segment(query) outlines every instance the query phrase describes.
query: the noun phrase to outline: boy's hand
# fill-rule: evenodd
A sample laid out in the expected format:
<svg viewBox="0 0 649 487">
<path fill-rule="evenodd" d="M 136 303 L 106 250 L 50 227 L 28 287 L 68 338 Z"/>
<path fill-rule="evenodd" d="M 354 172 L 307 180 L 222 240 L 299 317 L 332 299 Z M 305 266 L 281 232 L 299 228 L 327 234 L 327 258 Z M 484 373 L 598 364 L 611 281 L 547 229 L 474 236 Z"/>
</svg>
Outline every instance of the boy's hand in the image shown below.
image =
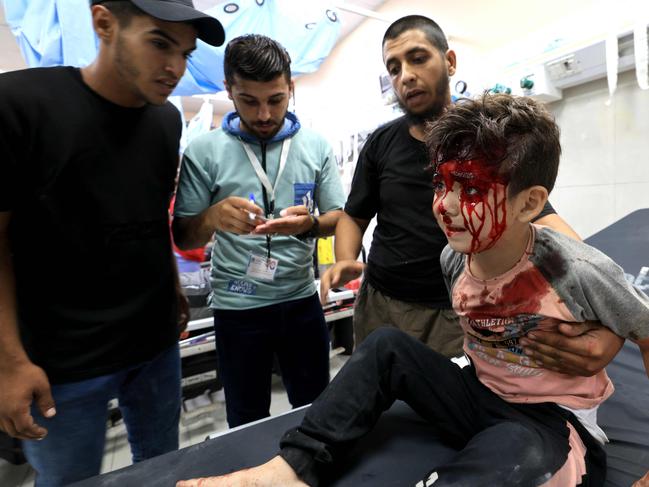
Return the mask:
<svg viewBox="0 0 649 487">
<path fill-rule="evenodd" d="M 348 282 L 361 276 L 364 268 L 364 264 L 355 260 L 343 260 L 336 263 L 322 275 L 320 285 L 320 300 L 323 307 L 327 302 L 327 297 L 330 289 L 343 286 Z"/>
<path fill-rule="evenodd" d="M 577 376 L 593 376 L 604 368 L 616 355 L 624 343 L 624 339 L 616 335 L 609 329 L 597 322 L 587 322 L 583 323 L 560 323 L 558 332 L 540 331 L 533 331 L 521 340 L 525 353 L 546 368 L 560 373 Z"/>
<path fill-rule="evenodd" d="M 260 466 L 235 472 L 224 476 L 194 479 L 178 482 L 175 487 L 309 487 L 305 483 L 300 480 L 293 469 L 280 456 L 276 456 L 268 462 Z"/>
</svg>

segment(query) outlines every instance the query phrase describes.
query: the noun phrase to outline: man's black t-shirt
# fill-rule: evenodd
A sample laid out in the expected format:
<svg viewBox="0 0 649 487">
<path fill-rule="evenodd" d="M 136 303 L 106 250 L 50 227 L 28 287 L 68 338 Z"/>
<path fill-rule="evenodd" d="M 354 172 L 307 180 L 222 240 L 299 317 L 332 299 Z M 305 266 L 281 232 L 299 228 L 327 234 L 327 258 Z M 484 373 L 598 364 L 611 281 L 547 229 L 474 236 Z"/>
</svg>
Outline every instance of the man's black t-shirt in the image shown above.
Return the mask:
<svg viewBox="0 0 649 487">
<path fill-rule="evenodd" d="M 374 232 L 366 269 L 365 277 L 372 286 L 389 296 L 404 301 L 423 303 L 434 308 L 451 308 L 449 297 L 442 276 L 440 262 L 441 251 L 447 245 L 447 239 L 432 215 L 433 194 L 432 175 L 426 171 L 429 161 L 425 144 L 410 135 L 407 118 L 401 117 L 379 128 L 371 135 L 362 149 L 353 179 L 351 192 L 344 209 L 350 216 L 368 220 L 377 215 L 377 224 Z M 548 203 L 541 216 L 555 212 Z"/>
<path fill-rule="evenodd" d="M 132 108 L 118 106 L 97 95 L 83 82 L 79 69 L 67 67 L 29 69 L 0 75 L 0 211 L 11 211 L 9 233 L 16 283 L 18 315 L 22 340 L 31 359 L 46 370 L 51 383 L 71 382 L 107 374 L 153 357 L 177 341 L 176 308 L 168 214 L 178 162 L 178 149 L 181 126 L 177 110 L 170 104 Z"/>
</svg>

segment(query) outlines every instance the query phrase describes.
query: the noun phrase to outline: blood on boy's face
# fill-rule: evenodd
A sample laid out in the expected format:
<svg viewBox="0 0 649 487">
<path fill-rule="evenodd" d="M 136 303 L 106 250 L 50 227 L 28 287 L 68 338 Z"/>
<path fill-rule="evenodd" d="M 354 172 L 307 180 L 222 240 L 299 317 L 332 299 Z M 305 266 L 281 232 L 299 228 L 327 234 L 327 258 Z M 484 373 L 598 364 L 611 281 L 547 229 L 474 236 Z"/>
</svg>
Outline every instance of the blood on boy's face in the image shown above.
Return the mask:
<svg viewBox="0 0 649 487">
<path fill-rule="evenodd" d="M 434 188 L 433 213 L 448 239 L 451 248 L 462 253 L 478 253 L 490 248 L 500 239 L 506 228 L 507 204 L 507 179 L 498 172 L 498 165 L 489 163 L 483 159 L 462 160 L 464 161 L 451 160 L 439 163 L 433 181 Z"/>
</svg>

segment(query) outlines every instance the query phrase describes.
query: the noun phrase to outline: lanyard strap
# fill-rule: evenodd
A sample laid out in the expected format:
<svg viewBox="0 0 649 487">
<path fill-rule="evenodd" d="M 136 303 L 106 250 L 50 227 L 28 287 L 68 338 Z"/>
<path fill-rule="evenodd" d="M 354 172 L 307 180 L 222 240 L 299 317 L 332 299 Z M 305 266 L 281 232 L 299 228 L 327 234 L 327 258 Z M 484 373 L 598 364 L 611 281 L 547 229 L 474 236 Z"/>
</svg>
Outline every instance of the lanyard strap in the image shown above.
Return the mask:
<svg viewBox="0 0 649 487">
<path fill-rule="evenodd" d="M 275 194 L 275 189 L 279 183 L 281 177 L 286 166 L 288 154 L 291 142 L 291 138 L 285 138 L 282 143 L 279 168 L 275 182 L 275 185 L 272 185 L 268 176 L 249 144 L 241 140 L 242 145 L 247 155 L 250 162 L 258 177 L 268 194 L 269 198 L 269 205 L 274 208 Z"/>
</svg>

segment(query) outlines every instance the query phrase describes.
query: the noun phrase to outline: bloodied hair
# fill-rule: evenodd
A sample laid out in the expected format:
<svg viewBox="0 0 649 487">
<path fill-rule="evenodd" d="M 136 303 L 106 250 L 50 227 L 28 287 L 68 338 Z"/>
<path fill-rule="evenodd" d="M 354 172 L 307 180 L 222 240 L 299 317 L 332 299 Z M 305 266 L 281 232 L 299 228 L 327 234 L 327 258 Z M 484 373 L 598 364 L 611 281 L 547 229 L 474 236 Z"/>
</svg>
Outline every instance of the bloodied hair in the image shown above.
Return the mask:
<svg viewBox="0 0 649 487">
<path fill-rule="evenodd" d="M 435 172 L 438 165 L 451 160 L 460 162 L 478 158 L 500 167 L 498 171 L 508 182 L 508 192 L 511 197 L 532 186 L 539 185 L 551 192 L 556 179 L 561 150 L 559 129 L 552 116 L 541 104 L 527 97 L 486 93 L 478 99 L 462 99 L 451 106 L 436 120 L 426 126 L 426 140 L 431 162 L 430 170 Z"/>
</svg>

